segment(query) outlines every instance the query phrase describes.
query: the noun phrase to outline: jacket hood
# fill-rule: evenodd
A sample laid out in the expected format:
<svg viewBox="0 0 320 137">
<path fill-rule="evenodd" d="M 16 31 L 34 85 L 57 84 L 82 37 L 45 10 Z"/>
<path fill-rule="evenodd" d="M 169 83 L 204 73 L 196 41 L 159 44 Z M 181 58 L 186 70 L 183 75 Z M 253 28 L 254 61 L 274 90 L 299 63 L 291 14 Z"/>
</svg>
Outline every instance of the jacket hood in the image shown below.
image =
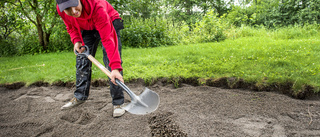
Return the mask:
<svg viewBox="0 0 320 137">
<path fill-rule="evenodd" d="M 91 18 L 91 17 L 93 13 L 93 8 L 94 10 L 92 0 L 80 0 L 80 1 L 82 5 L 82 11 L 81 16 L 76 19 L 83 19 L 85 20 Z"/>
</svg>

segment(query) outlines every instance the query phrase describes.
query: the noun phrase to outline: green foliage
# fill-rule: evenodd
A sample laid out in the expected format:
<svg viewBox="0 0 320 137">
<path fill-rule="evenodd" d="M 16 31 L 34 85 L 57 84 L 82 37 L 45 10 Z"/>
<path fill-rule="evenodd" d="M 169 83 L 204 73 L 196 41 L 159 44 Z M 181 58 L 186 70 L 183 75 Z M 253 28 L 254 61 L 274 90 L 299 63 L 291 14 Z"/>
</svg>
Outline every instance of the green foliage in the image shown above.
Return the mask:
<svg viewBox="0 0 320 137">
<path fill-rule="evenodd" d="M 22 23 L 19 19 L 17 14 L 11 11 L 12 12 L 8 12 L 8 10 L 10 10 L 15 7 L 11 6 L 13 5 L 8 4 L 4 4 L 0 3 L 0 15 L 1 13 L 0 22 L 0 39 L 2 39 L 9 40 L 10 34 L 17 30 Z"/>
<path fill-rule="evenodd" d="M 266 28 L 263 26 L 261 26 L 254 28 L 250 26 L 246 25 L 241 25 L 241 27 L 238 27 L 232 26 L 227 30 L 225 32 L 228 40 L 229 39 L 235 39 L 243 37 L 261 36 L 266 36 L 267 34 Z"/>
<path fill-rule="evenodd" d="M 223 15 L 228 13 L 228 11 L 232 10 L 229 8 L 233 6 L 231 6 L 234 1 L 235 0 L 227 0 L 229 1 L 223 0 L 200 0 L 201 4 L 202 5 L 196 5 L 202 8 L 201 9 L 205 12 L 203 13 L 206 13 L 211 10 L 210 9 L 214 8 L 214 10 L 218 13 L 218 17 L 224 16 Z"/>
<path fill-rule="evenodd" d="M 69 51 L 73 51 L 73 45 L 71 41 L 69 33 L 67 33 L 66 27 L 62 20 L 63 19 L 59 19 L 59 20 L 55 26 L 54 26 L 53 30 L 57 30 L 58 31 L 53 31 L 50 37 L 50 42 L 47 51 L 50 52 L 54 52 Z"/>
<path fill-rule="evenodd" d="M 10 41 L 2 39 L 0 39 L 0 57 L 8 56 L 12 56 L 17 54 L 18 53 L 18 49 L 14 45 L 13 43 L 10 43 Z"/>
<path fill-rule="evenodd" d="M 228 27 L 228 22 L 224 22 L 224 21 L 223 17 L 216 17 L 219 15 L 214 10 L 210 10 L 203 18 L 201 21 L 196 23 L 194 28 L 192 31 L 192 41 L 193 39 L 196 43 L 201 42 L 199 43 L 206 42 L 213 42 L 218 41 L 216 42 L 222 41 L 226 39 L 224 32 Z"/>
<path fill-rule="evenodd" d="M 21 41 L 21 46 L 19 46 L 19 53 L 20 55 L 29 54 L 33 55 L 41 53 L 45 53 L 46 52 L 41 45 L 40 46 L 37 39 L 38 37 L 34 35 L 26 35 L 22 37 L 21 36 L 20 43 Z"/>
<path fill-rule="evenodd" d="M 240 4 L 234 5 L 235 1 L 211 0 L 189 0 L 185 1 L 179 0 L 145 0 L 141 1 L 137 0 L 130 1 L 126 0 L 112 0 L 109 1 L 125 20 L 125 28 L 122 32 L 122 41 L 125 47 L 157 47 L 165 45 L 171 45 L 221 41 L 227 38 L 234 38 L 268 35 L 272 34 L 274 36 L 283 39 L 291 39 L 317 35 L 318 28 L 314 28 L 313 24 L 320 24 L 320 0 L 240 0 Z M 5 0 L 0 2 L 0 13 L 2 14 L 0 24 L 0 42 L 2 49 L 0 49 L 1 56 L 31 54 L 67 51 L 73 50 L 69 35 L 66 31 L 65 26 L 56 12 L 54 0 Z M 258 29 L 251 28 L 252 25 Z M 271 27 L 272 31 L 268 31 Z"/>
<path fill-rule="evenodd" d="M 12 56 L 18 54 L 18 49 L 16 45 L 17 41 L 18 41 L 17 37 L 14 37 L 14 34 L 20 29 L 22 24 L 22 20 L 19 19 L 19 15 L 14 12 L 15 10 L 13 6 L 12 5 L 1 2 L 0 5 L 0 15 L 1 13 L 0 22 L 0 57 L 7 56 Z M 12 12 L 8 12 L 9 9 Z"/>
<path fill-rule="evenodd" d="M 232 6 L 232 10 L 226 15 L 229 22 L 236 26 L 241 26 L 242 24 L 249 25 L 256 25 L 258 26 L 263 25 L 269 28 L 274 28 L 280 26 L 285 26 L 299 24 L 319 24 L 320 22 L 319 17 L 320 19 L 320 0 L 295 0 L 297 1 L 289 0 L 258 0 L 253 2 L 249 5 L 243 6 L 245 5 L 239 6 Z"/>
<path fill-rule="evenodd" d="M 319 30 L 320 32 L 320 26 L 317 24 L 307 24 L 303 25 L 290 25 L 286 27 L 281 27 L 273 29 L 268 29 L 264 26 L 262 25 L 254 27 L 246 25 L 242 25 L 241 27 L 232 27 L 225 31 L 228 40 L 229 39 L 234 39 L 246 37 L 269 37 L 273 39 L 284 39 L 282 40 L 305 38 L 315 37 L 319 37 L 320 35 Z"/>
<path fill-rule="evenodd" d="M 132 16 L 138 18 L 136 17 L 147 18 L 154 17 L 158 17 L 162 15 L 163 11 L 161 7 L 163 5 L 163 1 L 161 0 L 129 0 L 108 0 L 109 3 L 118 11 L 120 15 L 128 14 L 128 13 Z"/>
<path fill-rule="evenodd" d="M 24 23 L 17 32 L 12 35 L 17 41 L 14 42 L 13 45 L 18 51 L 17 55 L 31 54 L 32 55 L 47 52 L 43 48 L 39 43 L 38 39 L 39 39 L 37 32 L 34 25 L 32 24 L 27 23 L 27 21 L 24 21 Z"/>
<path fill-rule="evenodd" d="M 258 24 L 262 24 L 268 27 L 270 27 L 285 26 L 298 24 L 315 23 L 319 24 L 320 22 L 319 17 L 320 19 L 320 0 L 294 0 L 282 1 L 274 0 L 276 1 L 268 2 L 263 2 L 259 5 L 255 5 L 257 8 L 256 13 L 257 11 L 257 22 Z"/>
<path fill-rule="evenodd" d="M 49 41 L 48 42 L 50 36 L 52 32 L 52 28 L 53 28 L 56 22 L 57 15 L 56 10 L 56 3 L 52 0 L 22 0 L 10 1 L 8 0 L 8 4 L 13 6 L 15 10 L 18 14 L 21 20 L 23 20 L 26 26 L 30 26 L 30 24 L 34 25 L 33 28 L 35 30 L 30 30 L 28 31 L 35 32 L 36 32 L 36 36 L 38 37 L 38 45 L 42 46 L 42 50 L 39 51 L 47 50 Z M 31 34 L 25 33 L 28 35 L 33 35 L 31 32 Z"/>
<path fill-rule="evenodd" d="M 156 47 L 164 45 L 168 45 L 172 44 L 172 42 L 168 34 L 169 34 L 166 30 L 166 24 L 167 24 L 166 20 L 157 18 L 143 19 L 130 18 L 130 22 L 126 21 L 125 23 L 125 27 L 126 28 L 121 31 L 121 40 L 123 45 L 127 47 L 136 47 L 143 48 L 152 47 Z"/>
<path fill-rule="evenodd" d="M 225 14 L 227 20 L 232 24 L 238 27 L 239 27 L 244 24 L 248 25 L 252 25 L 256 23 L 256 13 L 252 13 L 255 11 L 251 9 L 253 8 L 242 8 L 239 6 L 233 6 L 232 10 L 227 14 Z"/>
<path fill-rule="evenodd" d="M 300 10 L 297 16 L 299 17 L 300 22 L 315 23 L 320 24 L 320 0 L 308 0 L 310 1 L 305 1 L 305 4 L 303 8 L 301 9 Z"/>
<path fill-rule="evenodd" d="M 193 25 L 200 20 L 201 20 L 201 18 L 212 5 L 211 6 L 212 1 L 194 0 L 166 0 L 165 6 L 169 12 L 167 12 L 168 14 L 167 16 L 171 17 L 174 22 L 183 22 L 187 24 L 188 24 L 189 29 L 192 30 L 193 29 Z M 200 10 L 202 9 L 203 11 Z"/>
<path fill-rule="evenodd" d="M 320 32 L 320 26 L 317 24 L 306 24 L 304 25 L 290 25 L 286 27 L 284 27 L 278 28 L 273 30 L 273 35 L 272 35 L 274 39 L 290 39 L 303 38 L 307 38 L 315 36 L 320 36 L 319 30 Z"/>
<path fill-rule="evenodd" d="M 113 7 L 115 9 L 119 12 L 120 15 L 124 15 L 122 14 L 124 13 L 128 10 L 125 10 L 129 7 L 127 7 L 127 3 L 131 3 L 130 2 L 129 0 L 108 0 L 108 1 Z"/>
</svg>

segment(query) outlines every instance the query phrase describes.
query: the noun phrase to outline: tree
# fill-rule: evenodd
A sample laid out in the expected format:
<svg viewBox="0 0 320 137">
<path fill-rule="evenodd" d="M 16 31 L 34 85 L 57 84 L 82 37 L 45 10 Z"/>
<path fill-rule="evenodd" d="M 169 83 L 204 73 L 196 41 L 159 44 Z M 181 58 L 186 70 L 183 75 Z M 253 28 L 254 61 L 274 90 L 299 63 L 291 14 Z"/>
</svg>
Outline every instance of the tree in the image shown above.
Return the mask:
<svg viewBox="0 0 320 137">
<path fill-rule="evenodd" d="M 43 50 L 47 50 L 50 36 L 56 23 L 57 17 L 57 15 L 55 1 L 53 0 L 6 0 L 6 2 L 11 4 L 14 5 L 18 12 L 20 12 L 16 14 L 22 14 L 21 19 L 29 21 L 33 24 L 34 24 L 36 28 L 38 33 L 38 37 L 39 45 L 41 45 L 43 49 Z"/>
<path fill-rule="evenodd" d="M 258 0 L 256 5 L 252 5 L 256 7 L 256 11 L 258 20 L 257 24 L 264 24 L 264 25 L 269 27 L 280 26 L 284 26 L 297 24 L 314 23 L 319 23 L 320 14 L 319 9 L 320 11 L 320 0 Z"/>
<path fill-rule="evenodd" d="M 201 19 L 206 13 L 209 10 L 215 9 L 215 10 L 218 14 L 219 17 L 226 13 L 231 9 L 231 5 L 234 0 L 166 0 L 166 5 L 167 7 L 171 6 L 172 7 L 171 16 L 177 20 L 180 21 L 185 21 L 189 26 L 189 28 L 192 28 L 193 24 L 201 20 Z"/>
<path fill-rule="evenodd" d="M 196 22 L 197 18 L 199 18 L 202 16 L 195 16 L 196 14 L 200 12 L 201 11 L 195 11 L 195 7 L 200 4 L 200 0 L 166 0 L 165 6 L 167 7 L 171 7 L 171 12 L 170 10 L 169 16 L 171 16 L 172 17 L 174 21 L 179 21 L 177 22 L 183 21 L 187 23 L 190 29 L 191 30 L 194 23 Z"/>
<path fill-rule="evenodd" d="M 13 32 L 19 29 L 21 25 L 21 21 L 17 18 L 18 15 L 14 12 L 14 8 L 12 8 L 12 6 L 5 3 L 4 2 L 0 2 L 0 14 L 2 15 L 0 18 L 0 57 L 3 56 L 5 56 L 16 55 L 18 50 L 17 46 L 15 46 L 17 42 L 16 43 L 17 39 L 13 34 L 12 36 Z"/>
<path fill-rule="evenodd" d="M 202 0 L 202 3 L 204 4 L 199 5 L 202 9 L 204 12 L 205 14 L 207 11 L 209 7 L 214 8 L 216 12 L 217 12 L 219 17 L 228 12 L 231 8 L 231 6 L 234 1 L 235 0 L 227 0 L 229 1 L 225 0 Z"/>
<path fill-rule="evenodd" d="M 131 2 L 127 0 L 108 0 L 108 2 L 112 5 L 115 10 L 117 10 L 120 15 L 124 15 L 124 12 L 125 14 L 128 10 L 128 8 L 127 4 Z"/>
<path fill-rule="evenodd" d="M 10 34 L 15 31 L 18 27 L 19 26 L 17 18 L 17 14 L 16 14 L 13 12 L 9 12 L 9 9 L 12 9 L 11 5 L 9 5 L 5 3 L 0 3 L 1 5 L 0 13 L 2 16 L 0 18 L 0 39 L 3 40 L 7 40 Z"/>
<path fill-rule="evenodd" d="M 163 1 L 161 0 L 131 0 L 129 4 L 128 2 L 126 5 L 127 9 L 127 13 L 128 13 L 134 17 L 141 17 L 145 19 L 147 18 L 159 16 L 162 12 L 161 8 L 159 8 L 163 5 Z"/>
</svg>

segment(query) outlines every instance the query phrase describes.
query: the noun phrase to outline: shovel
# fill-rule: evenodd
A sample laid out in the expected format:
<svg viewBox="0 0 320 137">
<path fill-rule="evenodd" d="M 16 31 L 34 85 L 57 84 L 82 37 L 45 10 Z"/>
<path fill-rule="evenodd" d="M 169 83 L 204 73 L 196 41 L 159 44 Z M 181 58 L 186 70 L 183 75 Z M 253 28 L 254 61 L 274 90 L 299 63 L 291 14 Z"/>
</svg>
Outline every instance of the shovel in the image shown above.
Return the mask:
<svg viewBox="0 0 320 137">
<path fill-rule="evenodd" d="M 158 94 L 151 90 L 147 88 L 138 96 L 131 91 L 126 85 L 119 80 L 117 79 L 115 79 L 116 83 L 123 89 L 124 89 L 131 99 L 131 101 L 127 106 L 123 107 L 125 110 L 133 114 L 136 114 L 141 115 L 150 113 L 156 110 L 160 102 L 160 99 Z M 92 62 L 100 69 L 110 78 L 111 74 L 109 70 L 103 65 L 100 63 L 91 55 L 90 54 L 87 46 L 83 46 L 85 47 L 85 51 L 83 53 L 79 53 L 76 51 L 74 52 L 78 55 L 85 56 Z"/>
</svg>

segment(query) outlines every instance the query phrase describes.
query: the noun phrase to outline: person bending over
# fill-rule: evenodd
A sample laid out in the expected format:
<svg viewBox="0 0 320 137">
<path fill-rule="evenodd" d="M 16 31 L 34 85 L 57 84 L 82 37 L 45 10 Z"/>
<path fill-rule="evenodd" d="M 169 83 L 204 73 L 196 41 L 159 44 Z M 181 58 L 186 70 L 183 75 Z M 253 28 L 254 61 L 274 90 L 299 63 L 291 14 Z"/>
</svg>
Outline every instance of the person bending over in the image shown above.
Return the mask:
<svg viewBox="0 0 320 137">
<path fill-rule="evenodd" d="M 74 51 L 81 53 L 86 49 L 81 46 L 87 45 L 89 52 L 94 57 L 100 40 L 102 42 L 103 60 L 106 67 L 111 71 L 110 84 L 110 93 L 112 97 L 113 111 L 113 117 L 120 117 L 126 112 L 122 107 L 124 100 L 123 90 L 115 82 L 116 78 L 123 82 L 122 71 L 121 49 L 120 30 L 124 28 L 123 25 L 122 20 L 117 11 L 105 0 L 56 0 L 57 4 L 57 11 L 65 23 L 67 31 L 70 35 L 71 41 L 74 45 Z M 69 109 L 79 105 L 85 102 L 89 96 L 90 82 L 91 84 L 92 63 L 87 57 L 81 56 L 76 56 L 76 89 L 74 92 L 74 97 L 68 103 L 61 107 L 61 109 Z"/>
</svg>

